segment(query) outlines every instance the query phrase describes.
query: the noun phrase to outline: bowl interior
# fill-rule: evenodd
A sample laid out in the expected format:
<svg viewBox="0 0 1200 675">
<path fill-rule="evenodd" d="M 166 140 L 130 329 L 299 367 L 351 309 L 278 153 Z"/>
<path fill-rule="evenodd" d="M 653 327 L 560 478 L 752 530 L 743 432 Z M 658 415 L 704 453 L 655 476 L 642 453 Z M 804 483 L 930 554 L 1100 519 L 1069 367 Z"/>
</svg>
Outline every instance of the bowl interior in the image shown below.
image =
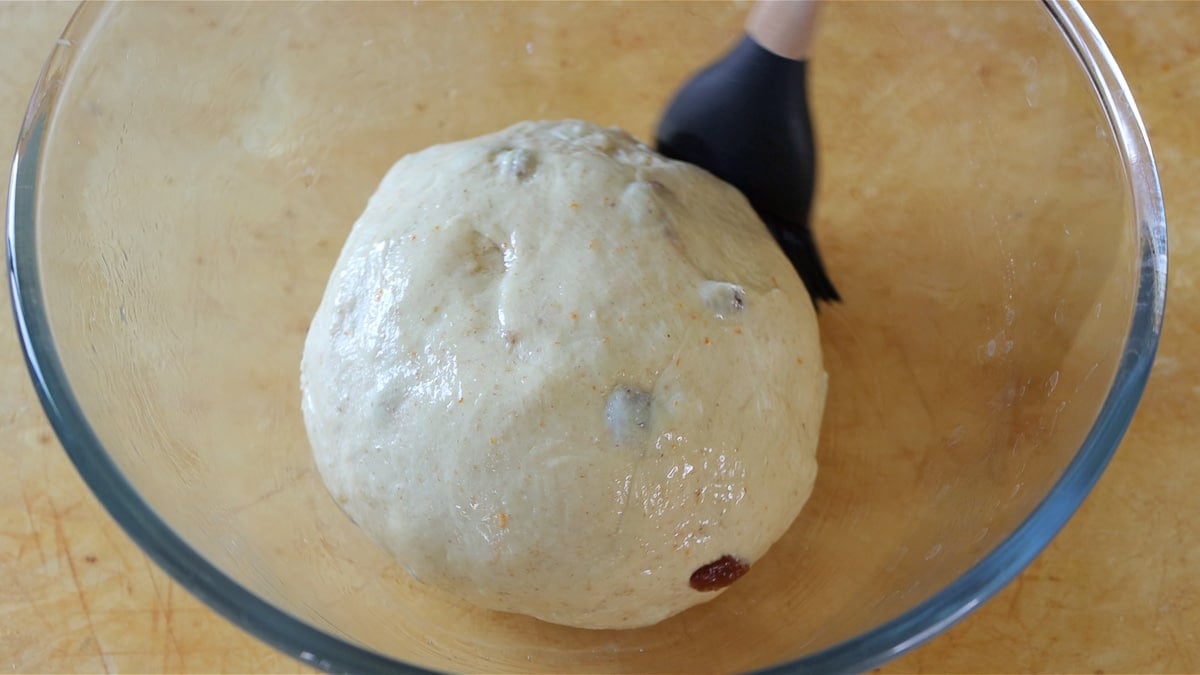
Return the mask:
<svg viewBox="0 0 1200 675">
<path fill-rule="evenodd" d="M 341 514 L 313 469 L 298 404 L 298 367 L 303 339 L 344 236 L 390 163 L 409 151 L 495 130 L 522 119 L 576 117 L 624 127 L 645 140 L 674 87 L 736 39 L 746 6 L 726 3 L 120 4 L 84 7 L 73 28 L 74 59 L 52 84 L 59 96 L 45 127 L 35 215 L 44 307 L 60 364 L 91 430 L 141 499 L 199 555 L 250 593 L 340 640 L 417 666 L 455 670 L 636 671 L 743 670 L 789 662 L 855 638 L 933 597 L 992 551 L 1043 502 L 1092 429 L 1123 352 L 1135 298 L 1138 250 L 1128 179 L 1094 86 L 1048 11 L 1033 3 L 831 3 L 826 9 L 810 72 L 821 169 L 814 228 L 844 301 L 819 316 L 830 386 L 815 495 L 788 533 L 742 581 L 716 600 L 648 629 L 588 632 L 471 608 L 415 583 Z M 337 665 L 341 647 L 316 656 Z"/>
</svg>

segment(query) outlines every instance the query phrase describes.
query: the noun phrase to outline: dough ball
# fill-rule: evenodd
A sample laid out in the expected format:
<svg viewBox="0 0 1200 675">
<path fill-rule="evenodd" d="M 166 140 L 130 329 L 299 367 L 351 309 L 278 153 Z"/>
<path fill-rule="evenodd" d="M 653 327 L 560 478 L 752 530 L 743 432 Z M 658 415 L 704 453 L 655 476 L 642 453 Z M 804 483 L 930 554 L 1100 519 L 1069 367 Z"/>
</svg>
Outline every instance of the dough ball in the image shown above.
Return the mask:
<svg viewBox="0 0 1200 675">
<path fill-rule="evenodd" d="M 307 336 L 301 369 L 302 407 L 317 466 L 332 495 L 355 522 L 419 579 L 481 606 L 580 627 L 621 628 L 648 625 L 715 596 L 749 569 L 788 528 L 811 492 L 816 470 L 815 450 L 826 391 L 815 312 L 801 281 L 741 193 L 697 167 L 665 159 L 620 130 L 567 121 L 524 123 L 481 138 L 441 145 L 404 157 L 389 171 L 349 236 Z"/>
</svg>

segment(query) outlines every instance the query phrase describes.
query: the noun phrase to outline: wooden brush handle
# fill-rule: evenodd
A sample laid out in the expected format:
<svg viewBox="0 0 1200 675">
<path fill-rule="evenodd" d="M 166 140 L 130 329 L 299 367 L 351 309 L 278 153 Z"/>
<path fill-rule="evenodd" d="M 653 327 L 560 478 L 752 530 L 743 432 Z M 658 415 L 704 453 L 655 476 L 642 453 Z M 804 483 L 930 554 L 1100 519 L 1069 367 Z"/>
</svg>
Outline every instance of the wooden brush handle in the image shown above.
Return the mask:
<svg viewBox="0 0 1200 675">
<path fill-rule="evenodd" d="M 815 16 L 818 6 L 818 0 L 759 0 L 748 17 L 745 28 L 748 35 L 761 46 L 774 54 L 793 60 L 803 60 L 807 58 L 815 23 Z"/>
</svg>

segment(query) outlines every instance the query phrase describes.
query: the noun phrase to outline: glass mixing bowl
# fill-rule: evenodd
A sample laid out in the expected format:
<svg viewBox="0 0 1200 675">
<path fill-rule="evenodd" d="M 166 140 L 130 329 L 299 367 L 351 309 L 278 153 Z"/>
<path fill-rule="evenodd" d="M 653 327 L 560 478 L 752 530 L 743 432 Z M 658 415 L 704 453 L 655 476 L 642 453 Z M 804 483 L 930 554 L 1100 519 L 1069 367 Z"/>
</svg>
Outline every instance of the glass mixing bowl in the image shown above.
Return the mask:
<svg viewBox="0 0 1200 675">
<path fill-rule="evenodd" d="M 830 387 L 815 495 L 788 533 L 748 575 L 720 598 L 655 626 L 631 631 L 586 631 L 470 608 L 416 583 L 341 514 L 314 472 L 298 405 L 298 370 L 303 338 L 343 238 L 391 162 L 424 146 L 496 130 L 520 119 L 576 117 L 624 127 L 645 139 L 675 86 L 737 39 L 744 3 L 553 4 L 124 3 L 83 5 L 59 41 L 35 94 L 21 135 L 8 212 L 9 263 L 20 334 L 42 402 L 66 450 L 101 501 L 147 553 L 195 594 L 253 634 L 306 662 L 331 670 L 727 671 L 779 667 L 820 671 L 870 668 L 943 631 L 1010 581 L 1055 535 L 1100 475 L 1130 420 L 1156 350 L 1165 297 L 1165 225 L 1153 161 L 1129 92 L 1098 35 L 1076 3 L 833 3 L 825 9 L 811 68 L 811 96 L 822 161 L 814 227 L 844 302 L 820 313 Z"/>
</svg>

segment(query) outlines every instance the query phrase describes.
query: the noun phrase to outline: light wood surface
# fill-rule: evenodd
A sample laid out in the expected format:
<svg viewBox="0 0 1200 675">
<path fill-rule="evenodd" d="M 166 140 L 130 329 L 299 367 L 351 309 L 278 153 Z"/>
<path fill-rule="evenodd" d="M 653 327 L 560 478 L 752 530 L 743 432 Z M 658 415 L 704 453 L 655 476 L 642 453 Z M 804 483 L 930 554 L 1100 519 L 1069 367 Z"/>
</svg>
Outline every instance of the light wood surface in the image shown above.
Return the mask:
<svg viewBox="0 0 1200 675">
<path fill-rule="evenodd" d="M 1200 400 L 1200 355 L 1190 347 L 1200 326 L 1200 292 L 1195 283 L 1200 205 L 1200 136 L 1195 121 L 1200 108 L 1200 15 L 1193 3 L 1089 3 L 1089 10 L 1126 74 L 1147 124 L 1159 164 L 1171 227 L 1172 270 L 1168 316 L 1159 358 L 1140 409 L 1122 447 L 1092 496 L 1055 542 L 1014 584 L 949 632 L 883 668 L 885 672 L 1200 672 L 1200 583 L 1195 572 L 1200 562 L 1200 498 L 1192 477 L 1200 467 L 1194 448 L 1200 425 L 1194 412 Z M 47 425 L 28 380 L 10 321 L 0 323 L 0 666 L 16 672 L 304 672 L 302 666 L 260 644 L 209 611 L 149 562 L 104 512 L 76 474 Z M 0 3 L 0 137 L 14 142 L 24 108 L 43 58 L 73 7 L 62 3 Z"/>
</svg>

